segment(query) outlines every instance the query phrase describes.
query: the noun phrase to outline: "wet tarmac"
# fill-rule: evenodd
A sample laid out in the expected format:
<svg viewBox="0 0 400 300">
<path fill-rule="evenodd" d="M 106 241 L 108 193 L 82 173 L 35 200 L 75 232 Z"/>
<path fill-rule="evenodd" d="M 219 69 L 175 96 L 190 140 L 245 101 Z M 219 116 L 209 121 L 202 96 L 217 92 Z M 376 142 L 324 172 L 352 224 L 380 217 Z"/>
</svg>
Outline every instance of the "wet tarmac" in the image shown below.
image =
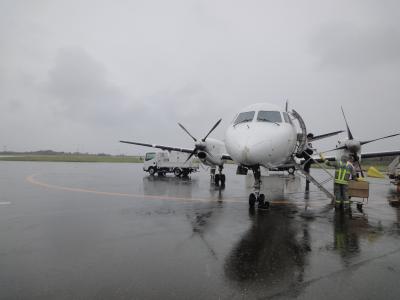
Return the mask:
<svg viewBox="0 0 400 300">
<path fill-rule="evenodd" d="M 226 168 L 227 184 L 223 191 L 210 185 L 208 173 L 204 170 L 187 179 L 148 177 L 141 169 L 141 164 L 111 164 L 0 162 L 0 299 L 277 299 L 399 299 L 400 292 L 400 208 L 395 205 L 399 199 L 387 180 L 371 180 L 371 196 L 362 213 L 354 207 L 351 215 L 333 211 L 325 195 L 312 187 L 310 193 L 304 193 L 304 182 L 302 178 L 276 174 L 263 178 L 263 188 L 272 202 L 270 210 L 249 210 L 247 201 L 251 188 L 251 177 L 235 175 L 234 165 Z M 326 175 L 320 170 L 312 170 L 313 174 L 322 181 Z"/>
</svg>

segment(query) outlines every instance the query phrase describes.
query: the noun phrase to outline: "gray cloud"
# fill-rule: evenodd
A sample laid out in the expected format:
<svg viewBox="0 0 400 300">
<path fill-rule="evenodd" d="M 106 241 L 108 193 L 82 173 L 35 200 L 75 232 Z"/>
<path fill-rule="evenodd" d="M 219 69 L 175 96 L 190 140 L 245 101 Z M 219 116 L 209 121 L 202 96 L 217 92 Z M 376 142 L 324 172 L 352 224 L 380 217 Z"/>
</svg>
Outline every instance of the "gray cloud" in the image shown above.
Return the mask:
<svg viewBox="0 0 400 300">
<path fill-rule="evenodd" d="M 392 67 L 395 63 L 397 66 L 400 61 L 400 29 L 386 26 L 361 27 L 356 24 L 332 24 L 322 28 L 315 37 L 312 42 L 313 51 L 319 56 L 319 63 L 324 67 L 341 68 L 356 69 L 363 70 L 376 67 L 385 66 Z"/>
<path fill-rule="evenodd" d="M 224 119 L 212 136 L 223 139 L 225 129 L 238 109 L 256 102 L 272 102 L 282 107 L 288 97 L 292 107 L 301 113 L 312 131 L 318 133 L 344 128 L 339 105 L 344 105 L 354 133 L 362 139 L 400 131 L 397 113 L 400 81 L 399 46 L 400 11 L 398 1 L 326 1 L 308 0 L 303 2 L 293 1 L 170 0 L 130 1 L 6 1 L 0 2 L 0 141 L 10 149 L 25 150 L 52 148 L 56 150 L 75 151 L 77 147 L 89 152 L 137 153 L 145 150 L 118 144 L 119 138 L 190 147 L 192 141 L 175 123 L 182 122 L 196 136 L 202 137 L 219 117 Z M 369 145 L 370 150 L 399 148 L 398 139 Z M 333 146 L 333 139 L 326 142 L 326 149 Z"/>
<path fill-rule="evenodd" d="M 49 77 L 48 81 L 45 85 L 45 89 L 48 93 L 51 99 L 55 101 L 55 106 L 56 111 L 76 121 L 87 123 L 95 123 L 96 125 L 113 126 L 122 120 L 126 120 L 128 114 L 132 113 L 131 106 L 133 101 L 126 96 L 117 86 L 108 80 L 106 68 L 99 62 L 94 59 L 85 51 L 79 48 L 65 48 L 58 51 L 54 66 L 49 72 Z"/>
</svg>

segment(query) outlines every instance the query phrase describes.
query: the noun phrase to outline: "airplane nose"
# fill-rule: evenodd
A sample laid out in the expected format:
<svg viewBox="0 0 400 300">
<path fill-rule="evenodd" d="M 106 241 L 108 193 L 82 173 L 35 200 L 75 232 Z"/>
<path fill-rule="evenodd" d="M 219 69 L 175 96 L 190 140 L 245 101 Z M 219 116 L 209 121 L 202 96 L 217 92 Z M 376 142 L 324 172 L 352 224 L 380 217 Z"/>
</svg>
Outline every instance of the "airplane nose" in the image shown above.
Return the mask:
<svg viewBox="0 0 400 300">
<path fill-rule="evenodd" d="M 268 140 L 264 139 L 248 137 L 248 138 L 242 141 L 240 147 L 241 157 L 244 164 L 249 165 L 257 164 L 261 161 L 263 161 L 269 152 L 269 149 L 270 143 Z"/>
</svg>

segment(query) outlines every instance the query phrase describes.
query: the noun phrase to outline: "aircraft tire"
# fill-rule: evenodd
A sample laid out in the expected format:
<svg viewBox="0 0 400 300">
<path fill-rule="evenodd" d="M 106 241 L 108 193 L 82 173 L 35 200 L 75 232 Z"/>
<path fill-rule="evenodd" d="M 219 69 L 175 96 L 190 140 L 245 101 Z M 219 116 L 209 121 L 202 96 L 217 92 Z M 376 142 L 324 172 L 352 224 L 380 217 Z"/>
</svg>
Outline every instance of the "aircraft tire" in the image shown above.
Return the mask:
<svg viewBox="0 0 400 300">
<path fill-rule="evenodd" d="M 220 180 L 220 175 L 219 174 L 215 174 L 214 178 L 214 182 L 215 186 L 219 186 Z"/>
<path fill-rule="evenodd" d="M 287 170 L 290 175 L 293 175 L 295 172 L 295 168 L 293 167 L 289 167 L 288 170 Z"/>
<path fill-rule="evenodd" d="M 270 202 L 269 201 L 265 201 L 265 196 L 264 194 L 260 194 L 258 198 L 258 207 L 261 209 L 268 209 L 270 205 Z"/>
<path fill-rule="evenodd" d="M 256 197 L 254 193 L 251 193 L 249 196 L 249 207 L 252 208 L 255 206 L 256 201 Z"/>
<path fill-rule="evenodd" d="M 221 174 L 220 179 L 222 187 L 223 186 L 225 186 L 225 178 L 226 180 L 225 174 Z"/>
</svg>

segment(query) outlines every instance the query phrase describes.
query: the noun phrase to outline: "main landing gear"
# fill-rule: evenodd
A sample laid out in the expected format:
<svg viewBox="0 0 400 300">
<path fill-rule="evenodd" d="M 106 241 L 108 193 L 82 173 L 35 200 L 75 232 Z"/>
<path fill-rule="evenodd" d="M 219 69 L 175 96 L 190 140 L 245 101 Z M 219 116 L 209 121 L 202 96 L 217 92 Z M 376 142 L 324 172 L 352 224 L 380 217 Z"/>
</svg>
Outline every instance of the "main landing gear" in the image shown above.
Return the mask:
<svg viewBox="0 0 400 300">
<path fill-rule="evenodd" d="M 215 174 L 216 170 L 215 168 L 210 170 L 211 180 L 212 184 L 213 182 L 215 186 L 225 187 L 225 178 L 226 180 L 225 174 L 222 173 L 223 167 L 224 166 L 219 166 L 218 169 L 218 174 Z"/>
<path fill-rule="evenodd" d="M 266 200 L 266 198 L 264 194 L 260 193 L 261 183 L 261 174 L 260 167 L 258 166 L 254 168 L 253 167 L 253 172 L 255 180 L 254 187 L 254 192 L 252 192 L 249 196 L 249 204 L 250 208 L 254 208 L 254 207 L 257 201 L 258 203 L 258 208 L 263 209 L 268 209 L 270 205 L 270 202 Z"/>
</svg>

